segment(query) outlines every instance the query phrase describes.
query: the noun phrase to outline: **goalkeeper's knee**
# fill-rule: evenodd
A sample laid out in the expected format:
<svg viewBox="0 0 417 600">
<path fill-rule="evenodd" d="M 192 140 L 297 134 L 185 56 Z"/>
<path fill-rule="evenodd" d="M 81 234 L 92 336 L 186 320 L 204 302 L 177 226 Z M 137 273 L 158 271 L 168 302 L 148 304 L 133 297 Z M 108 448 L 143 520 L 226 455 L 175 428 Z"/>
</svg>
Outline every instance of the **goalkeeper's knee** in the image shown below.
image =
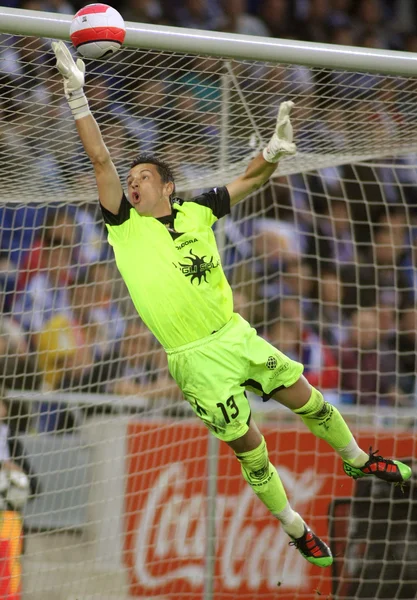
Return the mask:
<svg viewBox="0 0 417 600">
<path fill-rule="evenodd" d="M 264 488 L 271 479 L 276 471 L 270 463 L 266 443 L 264 437 L 262 437 L 262 442 L 258 447 L 250 451 L 236 454 L 237 458 L 241 464 L 241 468 L 244 479 L 249 483 L 256 493 Z"/>
<path fill-rule="evenodd" d="M 262 442 L 258 447 L 250 451 L 236 454 L 237 458 L 241 464 L 242 473 L 244 478 L 252 488 L 255 493 L 273 515 L 278 516 L 284 510 L 288 503 L 287 497 L 281 481 L 275 467 L 270 463 L 265 440 L 262 436 Z"/>
</svg>

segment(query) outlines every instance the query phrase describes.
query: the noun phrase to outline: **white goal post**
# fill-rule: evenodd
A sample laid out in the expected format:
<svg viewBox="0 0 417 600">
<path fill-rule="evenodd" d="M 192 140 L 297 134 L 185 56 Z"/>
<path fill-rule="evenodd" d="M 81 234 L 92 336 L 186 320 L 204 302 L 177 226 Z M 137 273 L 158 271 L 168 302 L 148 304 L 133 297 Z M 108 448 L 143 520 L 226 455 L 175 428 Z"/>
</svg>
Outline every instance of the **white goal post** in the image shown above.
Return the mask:
<svg viewBox="0 0 417 600">
<path fill-rule="evenodd" d="M 415 76 L 417 58 L 413 53 L 378 49 L 369 49 L 320 43 L 296 41 L 208 31 L 185 29 L 175 27 L 127 22 L 124 45 L 134 48 L 209 55 L 214 56 L 289 64 L 297 64 L 313 67 L 321 67 L 345 70 L 409 76 Z M 72 17 L 68 15 L 27 10 L 18 10 L 0 6 L 1 28 L 4 33 L 23 35 L 33 35 L 69 41 L 69 27 Z"/>
<path fill-rule="evenodd" d="M 70 16 L 0 7 L 0 360 L 9 416 L 9 439 L 21 441 L 12 458 L 21 463 L 23 449 L 38 485 L 24 509 L 25 554 L 1 559 L 23 565 L 11 583 L 24 600 L 110 600 L 136 598 L 227 600 L 238 596 L 244 600 L 306 600 L 318 595 L 346 600 L 365 597 L 411 598 L 417 591 L 414 554 L 416 495 L 413 484 L 404 492 L 348 481 L 334 452 L 310 436 L 290 411 L 250 396 L 252 408 L 293 505 L 332 546 L 337 556 L 333 571 L 310 569 L 241 479 L 239 465 L 195 419 L 169 375 L 163 352 L 137 318 L 105 240 L 92 170 L 79 143 L 50 47 L 51 39 L 69 40 Z M 214 226 L 224 267 L 235 293 L 235 308 L 285 353 L 306 363 L 306 376 L 342 411 L 363 448 L 413 461 L 417 455 L 414 432 L 417 398 L 416 329 L 417 264 L 417 54 L 129 23 L 124 47 L 109 60 L 86 62 L 86 94 L 122 179 L 138 150 L 153 150 L 173 165 L 178 193 L 186 198 L 236 177 L 269 138 L 280 101 L 294 99 L 293 123 L 298 156 L 283 160 L 270 182 Z"/>
</svg>

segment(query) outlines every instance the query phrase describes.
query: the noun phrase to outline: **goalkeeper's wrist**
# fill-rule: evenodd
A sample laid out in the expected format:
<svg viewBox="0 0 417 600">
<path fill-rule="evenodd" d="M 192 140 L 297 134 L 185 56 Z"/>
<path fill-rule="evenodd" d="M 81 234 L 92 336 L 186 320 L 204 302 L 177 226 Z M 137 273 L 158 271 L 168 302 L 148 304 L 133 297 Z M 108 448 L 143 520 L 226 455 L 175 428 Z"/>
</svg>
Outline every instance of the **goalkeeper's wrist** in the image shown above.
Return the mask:
<svg viewBox="0 0 417 600">
<path fill-rule="evenodd" d="M 294 156 L 296 153 L 296 145 L 291 141 L 279 138 L 276 133 L 275 133 L 263 151 L 263 156 L 265 160 L 270 163 L 276 163 L 282 158 L 288 156 Z"/>
<path fill-rule="evenodd" d="M 267 145 L 262 152 L 264 160 L 270 163 L 276 163 L 280 160 L 281 154 L 276 155 L 278 154 L 274 153 Z"/>
<path fill-rule="evenodd" d="M 89 107 L 88 101 L 84 93 L 82 88 L 68 94 L 66 97 L 73 116 L 75 120 L 82 118 L 91 114 Z"/>
</svg>

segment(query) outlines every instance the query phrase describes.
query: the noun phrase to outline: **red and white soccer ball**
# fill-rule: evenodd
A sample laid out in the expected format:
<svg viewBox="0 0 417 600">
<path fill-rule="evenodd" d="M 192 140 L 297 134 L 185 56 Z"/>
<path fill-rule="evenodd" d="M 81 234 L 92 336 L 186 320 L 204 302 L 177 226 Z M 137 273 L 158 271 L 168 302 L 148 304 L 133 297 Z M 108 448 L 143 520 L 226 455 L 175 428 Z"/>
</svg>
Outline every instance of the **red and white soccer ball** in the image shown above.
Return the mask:
<svg viewBox="0 0 417 600">
<path fill-rule="evenodd" d="M 124 40 L 126 32 L 124 21 L 119 12 L 113 8 L 105 4 L 96 3 L 88 5 L 78 11 L 73 18 L 70 29 L 70 37 L 73 44 L 79 54 L 86 58 L 95 59 L 102 58 L 107 55 L 113 54 L 119 50 Z"/>
</svg>

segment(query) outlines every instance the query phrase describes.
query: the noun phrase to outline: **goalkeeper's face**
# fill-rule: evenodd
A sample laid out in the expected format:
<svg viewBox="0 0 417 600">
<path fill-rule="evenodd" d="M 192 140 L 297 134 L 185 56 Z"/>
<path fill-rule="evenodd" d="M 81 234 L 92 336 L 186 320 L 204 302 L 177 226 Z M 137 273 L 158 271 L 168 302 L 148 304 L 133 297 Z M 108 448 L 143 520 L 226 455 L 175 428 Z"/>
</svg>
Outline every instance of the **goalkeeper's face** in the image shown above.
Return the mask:
<svg viewBox="0 0 417 600">
<path fill-rule="evenodd" d="M 170 196 L 173 191 L 174 185 L 172 182 L 164 183 L 155 165 L 151 163 L 140 163 L 130 170 L 127 181 L 128 185 L 128 197 L 129 201 L 138 213 L 143 216 L 148 216 L 159 217 L 167 215 L 171 212 Z"/>
</svg>

